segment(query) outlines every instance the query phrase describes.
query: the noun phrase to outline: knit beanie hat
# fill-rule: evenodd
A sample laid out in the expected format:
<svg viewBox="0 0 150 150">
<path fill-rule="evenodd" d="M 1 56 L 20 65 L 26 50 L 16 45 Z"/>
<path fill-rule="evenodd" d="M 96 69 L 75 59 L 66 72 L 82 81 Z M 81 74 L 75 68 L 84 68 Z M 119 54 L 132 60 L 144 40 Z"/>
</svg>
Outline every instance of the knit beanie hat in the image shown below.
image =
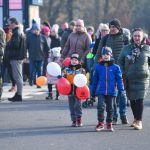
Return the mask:
<svg viewBox="0 0 150 150">
<path fill-rule="evenodd" d="M 101 55 L 106 55 L 104 54 L 112 56 L 112 49 L 109 47 L 103 47 L 101 53 Z"/>
<path fill-rule="evenodd" d="M 36 23 L 32 25 L 32 30 L 40 30 L 40 25 Z"/>
<path fill-rule="evenodd" d="M 119 20 L 115 18 L 115 20 L 114 18 L 111 22 L 110 20 L 109 27 L 112 25 L 116 27 L 116 28 L 120 30 L 121 26 L 121 24 L 120 20 Z"/>
<path fill-rule="evenodd" d="M 73 58 L 77 58 L 75 59 L 79 60 L 79 54 L 75 53 L 74 52 L 71 56 L 71 60 Z"/>
<path fill-rule="evenodd" d="M 42 31 L 44 32 L 42 33 L 46 33 L 50 32 L 50 31 L 49 27 L 45 26 L 46 27 L 43 27 Z"/>
</svg>

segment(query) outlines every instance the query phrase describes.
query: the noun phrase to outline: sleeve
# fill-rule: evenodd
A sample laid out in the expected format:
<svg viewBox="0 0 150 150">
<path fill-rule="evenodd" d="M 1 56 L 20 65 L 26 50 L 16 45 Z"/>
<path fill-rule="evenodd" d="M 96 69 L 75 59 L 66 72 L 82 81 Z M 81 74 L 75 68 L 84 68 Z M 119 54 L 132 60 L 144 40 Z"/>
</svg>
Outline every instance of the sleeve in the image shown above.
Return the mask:
<svg viewBox="0 0 150 150">
<path fill-rule="evenodd" d="M 70 48 L 70 39 L 69 37 L 65 45 L 63 50 L 62 51 L 61 57 L 64 59 L 65 57 L 65 55 L 66 57 Z"/>
<path fill-rule="evenodd" d="M 94 96 L 95 96 L 98 83 L 99 79 L 99 75 L 97 67 L 97 66 L 96 64 L 95 69 L 93 75 L 92 82 L 91 91 L 91 95 Z"/>
<path fill-rule="evenodd" d="M 87 34 L 87 37 L 85 43 L 85 48 L 84 53 L 81 59 L 81 60 L 83 63 L 87 54 L 91 49 L 90 50 L 90 45 L 92 42 L 92 41 L 91 37 Z"/>
<path fill-rule="evenodd" d="M 20 37 L 21 35 L 17 33 L 16 33 L 14 34 L 13 34 L 11 39 L 9 43 L 9 49 L 18 50 L 20 46 L 21 38 Z"/>
<path fill-rule="evenodd" d="M 122 72 L 122 74 L 125 74 L 125 56 L 126 46 L 124 46 L 123 49 L 122 49 L 120 54 L 118 58 L 118 63 Z"/>
<path fill-rule="evenodd" d="M 6 45 L 6 35 L 4 31 L 2 30 L 0 30 L 0 56 L 3 56 L 4 51 L 3 53 L 3 51 Z"/>
<path fill-rule="evenodd" d="M 117 64 L 115 75 L 117 83 L 117 87 L 118 91 L 124 91 L 124 86 L 122 76 L 122 74 L 119 66 Z"/>
</svg>

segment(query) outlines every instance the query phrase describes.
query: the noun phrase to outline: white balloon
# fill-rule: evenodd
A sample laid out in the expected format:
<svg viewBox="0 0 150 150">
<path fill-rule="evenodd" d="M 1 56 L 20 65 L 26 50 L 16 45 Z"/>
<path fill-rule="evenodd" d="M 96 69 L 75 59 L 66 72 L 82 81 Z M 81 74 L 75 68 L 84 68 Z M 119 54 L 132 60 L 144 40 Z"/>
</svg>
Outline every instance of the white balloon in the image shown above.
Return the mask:
<svg viewBox="0 0 150 150">
<path fill-rule="evenodd" d="M 75 85 L 78 87 L 82 87 L 86 85 L 87 83 L 87 79 L 85 75 L 83 74 L 77 74 L 74 76 L 74 80 L 73 80 Z"/>
<path fill-rule="evenodd" d="M 59 75 L 61 75 L 61 68 L 58 64 L 54 62 L 50 62 L 47 66 L 47 71 L 49 75 L 57 77 Z"/>
</svg>

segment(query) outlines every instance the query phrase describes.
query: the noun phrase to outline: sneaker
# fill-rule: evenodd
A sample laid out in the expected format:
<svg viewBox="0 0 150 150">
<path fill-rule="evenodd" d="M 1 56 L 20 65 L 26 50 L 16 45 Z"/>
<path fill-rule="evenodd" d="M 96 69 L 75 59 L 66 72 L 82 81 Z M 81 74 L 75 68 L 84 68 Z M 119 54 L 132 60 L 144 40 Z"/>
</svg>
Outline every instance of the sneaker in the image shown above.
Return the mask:
<svg viewBox="0 0 150 150">
<path fill-rule="evenodd" d="M 82 118 L 77 118 L 77 125 L 78 127 L 82 127 L 83 125 L 81 119 Z"/>
<path fill-rule="evenodd" d="M 133 122 L 131 125 L 131 127 L 134 127 L 136 124 L 137 120 L 135 118 Z"/>
<path fill-rule="evenodd" d="M 9 101 L 13 102 L 17 102 L 22 101 L 22 96 L 17 94 L 17 92 L 12 98 L 8 98 Z"/>
<path fill-rule="evenodd" d="M 99 122 L 97 126 L 96 127 L 96 131 L 100 131 L 104 129 L 104 123 L 103 122 Z"/>
<path fill-rule="evenodd" d="M 112 124 L 115 125 L 117 124 L 117 118 L 113 118 Z"/>
<path fill-rule="evenodd" d="M 107 123 L 107 130 L 113 132 L 114 130 L 112 124 L 113 123 Z"/>
<path fill-rule="evenodd" d="M 143 121 L 136 121 L 136 124 L 134 125 L 134 129 L 139 130 L 143 129 L 142 122 Z"/>
<path fill-rule="evenodd" d="M 127 117 L 126 116 L 122 116 L 121 119 L 122 124 L 128 124 L 129 123 Z"/>
<path fill-rule="evenodd" d="M 71 127 L 76 127 L 76 121 L 73 121 Z"/>
</svg>

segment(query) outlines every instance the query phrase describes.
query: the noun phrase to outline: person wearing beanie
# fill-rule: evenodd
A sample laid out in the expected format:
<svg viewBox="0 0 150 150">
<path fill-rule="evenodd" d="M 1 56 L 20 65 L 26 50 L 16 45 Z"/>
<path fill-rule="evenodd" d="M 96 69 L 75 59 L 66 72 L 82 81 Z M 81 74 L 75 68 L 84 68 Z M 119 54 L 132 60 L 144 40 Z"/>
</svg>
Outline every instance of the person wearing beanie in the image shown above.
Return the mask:
<svg viewBox="0 0 150 150">
<path fill-rule="evenodd" d="M 115 18 L 115 20 L 114 18 L 111 22 L 110 20 L 109 27 L 109 28 L 114 26 L 115 27 L 119 30 L 121 29 L 121 24 L 120 20 L 119 20 Z"/>
<path fill-rule="evenodd" d="M 93 68 L 93 70 L 95 66 L 97 62 L 98 62 L 102 55 L 101 55 L 102 53 L 101 52 L 103 47 L 110 47 L 112 50 L 113 57 L 116 64 L 118 63 L 118 58 L 120 54 L 122 49 L 124 46 L 125 45 L 129 44 L 129 40 L 127 36 L 124 34 L 123 33 L 121 26 L 121 24 L 119 20 L 115 18 L 109 22 L 109 27 L 110 31 L 109 34 L 108 34 L 102 38 L 99 44 L 99 46 L 95 56 Z M 124 124 L 128 124 L 127 115 L 126 117 L 127 106 L 127 102 L 123 100 L 126 100 L 124 99 L 120 99 L 120 97 L 117 98 L 118 102 L 117 101 L 116 103 L 116 98 L 114 101 L 114 109 L 113 120 L 113 124 L 117 124 L 118 113 L 117 110 L 117 103 L 118 103 L 119 107 L 120 118 L 123 125 Z M 124 95 L 125 96 L 126 96 L 125 92 Z"/>
<path fill-rule="evenodd" d="M 30 64 L 29 62 L 30 74 L 29 84 L 31 87 L 34 83 L 35 85 L 36 78 L 42 75 L 43 63 L 45 59 L 45 57 L 49 56 L 48 55 L 48 52 L 50 48 L 48 45 L 46 38 L 42 33 L 41 35 L 40 25 L 36 23 L 32 25 L 32 29 L 30 33 L 30 35 L 29 33 L 26 40 L 27 42 L 27 47 L 28 51 L 29 57 Z M 38 85 L 37 88 L 40 88 Z"/>
<path fill-rule="evenodd" d="M 76 95 L 76 86 L 74 84 L 73 80 L 75 75 L 78 74 L 85 73 L 85 71 L 82 67 L 79 60 L 80 60 L 80 57 L 78 53 L 73 53 L 70 58 L 71 58 L 71 61 L 69 66 L 64 68 L 63 71 L 63 75 L 70 83 L 72 87 L 70 94 L 68 96 L 69 107 L 71 120 L 72 122 L 71 126 L 74 127 L 79 127 L 83 126 L 82 121 L 82 111 L 81 100 L 78 99 Z"/>
<path fill-rule="evenodd" d="M 97 112 L 98 124 L 96 127 L 96 131 L 99 131 L 104 130 L 104 116 L 105 104 L 106 106 L 106 110 L 107 114 L 106 121 L 107 129 L 108 131 L 112 131 L 114 130 L 112 125 L 113 119 L 113 104 L 114 100 L 117 95 L 117 89 L 119 94 L 120 93 L 124 92 L 124 87 L 122 79 L 122 74 L 119 65 L 115 64 L 114 65 L 114 60 L 112 57 L 112 49 L 109 47 L 103 47 L 101 53 L 102 57 L 102 61 L 96 64 L 94 71 L 93 80 L 91 88 L 91 92 L 93 97 L 96 96 L 98 97 Z M 116 87 L 118 88 L 113 88 Z"/>
</svg>

